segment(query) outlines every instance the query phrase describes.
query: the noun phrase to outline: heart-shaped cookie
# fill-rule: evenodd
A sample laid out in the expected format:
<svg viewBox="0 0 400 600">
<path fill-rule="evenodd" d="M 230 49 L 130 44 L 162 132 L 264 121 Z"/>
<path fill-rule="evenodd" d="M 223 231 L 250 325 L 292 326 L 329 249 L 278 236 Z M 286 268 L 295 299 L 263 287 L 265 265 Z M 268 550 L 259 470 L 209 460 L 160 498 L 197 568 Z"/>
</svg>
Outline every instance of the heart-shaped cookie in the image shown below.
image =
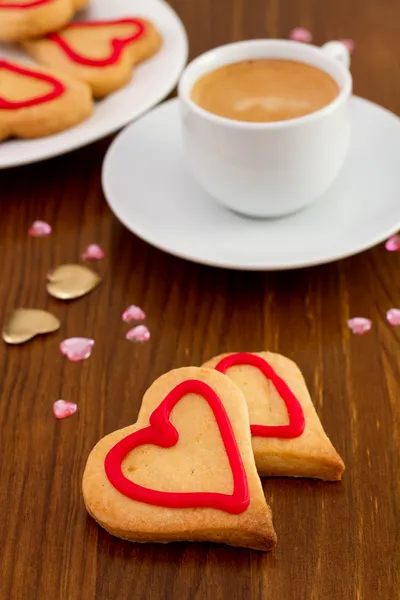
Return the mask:
<svg viewBox="0 0 400 600">
<path fill-rule="evenodd" d="M 50 333 L 56 331 L 60 328 L 60 321 L 54 315 L 47 311 L 35 309 L 28 309 L 22 308 L 14 310 L 8 318 L 3 328 L 2 334 L 3 340 L 9 344 L 21 344 L 33 338 L 38 335 Z"/>
<path fill-rule="evenodd" d="M 58 299 L 67 300 L 78 298 L 85 295 L 91 291 L 101 283 L 101 279 L 99 275 L 87 267 L 76 264 L 67 264 L 59 266 L 47 274 L 48 283 L 46 287 L 50 295 Z"/>
<path fill-rule="evenodd" d="M 84 81 L 91 87 L 95 97 L 102 97 L 128 83 L 131 77 L 133 66 L 151 56 L 158 50 L 161 44 L 161 36 L 153 25 L 147 20 L 140 18 L 125 18 L 105 21 L 96 21 L 74 22 L 59 32 L 52 33 L 45 38 L 30 40 L 24 43 L 25 48 L 31 55 L 44 64 L 59 68 Z"/>
<path fill-rule="evenodd" d="M 19 9 L 23 10 L 37 7 L 43 5 L 47 4 L 54 0 L 28 0 L 25 2 L 20 2 L 16 1 L 14 2 L 6 0 L 0 0 L 0 10 L 12 9 L 16 10 Z"/>
<path fill-rule="evenodd" d="M 65 86 L 56 78 L 44 73 L 37 71 L 31 67 L 28 68 L 18 64 L 5 60 L 0 60 L 0 82 L 3 73 L 4 78 L 4 72 L 12 73 L 23 77 L 26 88 L 29 88 L 29 81 L 42 83 L 46 89 L 45 93 L 40 93 L 25 97 L 22 99 L 8 99 L 1 94 L 4 87 L 7 92 L 7 85 L 0 83 L 0 110 L 14 110 L 23 108 L 27 108 L 45 103 L 55 99 L 62 95 L 65 91 Z M 33 82 L 31 87 L 35 88 Z"/>
<path fill-rule="evenodd" d="M 246 401 L 240 389 L 227 378 L 215 371 L 192 367 L 171 371 L 157 380 L 145 394 L 137 423 L 107 436 L 100 441 L 89 456 L 83 479 L 83 492 L 87 509 L 102 526 L 115 535 L 134 541 L 157 541 L 164 542 L 182 540 L 215 541 L 267 550 L 275 544 L 275 538 L 270 515 L 256 470 L 252 452 Z"/>
<path fill-rule="evenodd" d="M 251 366 L 257 368 L 272 385 L 285 404 L 289 420 L 289 423 L 284 425 L 264 425 L 252 422 L 252 418 L 250 417 L 251 432 L 253 436 L 266 437 L 286 438 L 290 439 L 300 437 L 304 431 L 305 423 L 303 410 L 299 401 L 284 380 L 279 376 L 265 359 L 255 354 L 242 352 L 228 355 L 221 359 L 214 368 L 225 375 L 232 366 Z"/>
<path fill-rule="evenodd" d="M 49 32 L 57 30 L 65 25 L 69 22 L 76 11 L 86 6 L 89 0 L 0 0 L 0 41 L 15 41 L 44 35 Z"/>
<path fill-rule="evenodd" d="M 310 477 L 328 480 L 340 480 L 345 466 L 323 429 L 312 402 L 303 377 L 296 364 L 284 356 L 268 352 L 254 353 L 242 353 L 223 354 L 206 362 L 203 366 L 216 369 L 226 375 L 240 387 L 246 397 L 250 418 L 253 448 L 257 467 L 260 475 Z"/>
<path fill-rule="evenodd" d="M 40 137 L 61 131 L 82 121 L 90 115 L 93 109 L 93 102 L 90 90 L 83 82 L 70 80 L 45 69 L 35 66 L 10 61 L 4 59 L 0 61 L 0 140 L 11 136 L 25 138 Z"/>
<path fill-rule="evenodd" d="M 85 66 L 98 68 L 111 66 L 118 62 L 125 48 L 134 42 L 136 42 L 145 34 L 145 27 L 143 22 L 137 19 L 128 19 L 109 21 L 75 22 L 71 24 L 61 33 L 55 33 L 49 34 L 48 39 L 57 44 L 69 58 L 74 63 Z M 86 47 L 89 52 L 88 35 L 92 37 L 94 50 L 94 43 L 104 45 L 104 55 L 100 57 L 91 56 L 86 53 Z M 121 30 L 125 25 L 127 30 L 125 35 Z M 77 50 L 81 45 L 81 51 Z M 117 32 L 120 27 L 120 33 Z"/>
</svg>

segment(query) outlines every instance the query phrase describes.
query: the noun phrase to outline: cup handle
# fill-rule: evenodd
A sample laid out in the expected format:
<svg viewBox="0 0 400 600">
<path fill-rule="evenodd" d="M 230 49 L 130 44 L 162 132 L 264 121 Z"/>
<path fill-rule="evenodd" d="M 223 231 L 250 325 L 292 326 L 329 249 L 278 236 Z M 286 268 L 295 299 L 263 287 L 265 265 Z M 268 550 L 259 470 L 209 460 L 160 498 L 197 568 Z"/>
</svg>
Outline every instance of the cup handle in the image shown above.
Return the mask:
<svg viewBox="0 0 400 600">
<path fill-rule="evenodd" d="M 346 46 L 342 43 L 338 41 L 330 41 L 322 46 L 321 49 L 326 54 L 342 63 L 346 68 L 350 69 L 350 55 L 349 51 Z"/>
</svg>

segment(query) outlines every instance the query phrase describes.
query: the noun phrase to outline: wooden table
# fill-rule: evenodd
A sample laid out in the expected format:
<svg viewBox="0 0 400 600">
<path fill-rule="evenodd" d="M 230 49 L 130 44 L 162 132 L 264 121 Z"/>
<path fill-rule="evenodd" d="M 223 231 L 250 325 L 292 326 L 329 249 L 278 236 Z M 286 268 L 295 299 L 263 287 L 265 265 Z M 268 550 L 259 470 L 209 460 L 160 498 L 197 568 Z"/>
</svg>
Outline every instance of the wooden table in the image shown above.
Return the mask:
<svg viewBox="0 0 400 600">
<path fill-rule="evenodd" d="M 338 263 L 300 271 L 277 273 L 239 273 L 198 266 L 163 254 L 134 237 L 113 217 L 103 198 L 99 172 L 109 139 L 72 154 L 45 163 L 0 173 L 1 240 L 0 283 L 2 316 L 19 305 L 51 309 L 62 321 L 62 331 L 20 347 L 1 345 L 0 464 L 1 523 L 0 528 L 0 599 L 5 600 L 208 600 L 274 599 L 279 600 L 387 600 L 400 598 L 400 422 L 399 377 L 400 329 L 391 328 L 385 321 L 385 310 L 400 305 L 400 255 L 386 252 L 382 246 Z M 265 492 L 273 510 L 279 545 L 271 554 L 206 544 L 136 545 L 117 540 L 98 527 L 87 515 L 81 498 L 81 477 L 89 450 L 106 433 L 135 421 L 143 392 L 156 377 L 176 366 L 196 364 L 225 350 L 244 349 L 254 351 L 266 348 L 294 358 L 303 370 L 320 417 L 347 466 L 342 484 L 286 479 L 264 480 Z M 336 37 L 353 37 L 357 45 L 352 64 L 356 92 L 400 114 L 399 35 L 400 6 L 397 0 L 204 0 L 173 2 L 188 29 L 192 57 L 207 49 L 226 42 L 253 37 L 285 37 L 293 26 L 309 26 L 317 44 Z M 98 241 L 106 250 L 106 258 L 97 266 L 105 281 L 92 295 L 68 305 L 49 298 L 45 288 L 46 272 L 55 265 L 78 260 L 85 245 Z M 152 337 L 148 344 L 132 345 L 123 338 L 127 328 L 120 319 L 121 311 L 132 302 L 145 308 Z M 71 363 L 59 354 L 58 345 L 63 338 L 79 335 L 93 337 L 96 343 L 92 358 L 82 363 Z M 55 421 L 51 405 L 58 397 L 78 403 L 79 413 L 66 421 Z M 345 323 L 353 315 L 373 318 L 373 330 L 363 337 L 352 336 Z M 38 217 L 53 224 L 54 234 L 41 240 L 27 237 L 28 225 Z"/>
</svg>

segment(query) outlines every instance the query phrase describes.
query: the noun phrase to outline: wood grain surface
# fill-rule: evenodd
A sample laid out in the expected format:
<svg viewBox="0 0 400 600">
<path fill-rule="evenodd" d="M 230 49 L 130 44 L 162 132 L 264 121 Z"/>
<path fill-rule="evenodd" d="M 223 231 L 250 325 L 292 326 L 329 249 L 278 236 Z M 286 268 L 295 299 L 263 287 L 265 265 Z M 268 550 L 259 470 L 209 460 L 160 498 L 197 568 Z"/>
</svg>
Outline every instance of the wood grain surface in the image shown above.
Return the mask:
<svg viewBox="0 0 400 600">
<path fill-rule="evenodd" d="M 400 330 L 386 325 L 385 310 L 400 305 L 400 254 L 386 252 L 383 246 L 334 264 L 294 272 L 274 273 L 239 273 L 197 266 L 156 251 L 129 233 L 112 215 L 101 192 L 100 170 L 109 139 L 72 154 L 32 166 L 0 172 L 0 297 L 2 318 L 16 306 L 48 308 L 62 320 L 61 331 L 17 348 L 0 344 L 1 401 L 0 406 L 0 600 L 245 600 L 390 600 L 400 598 L 400 370 L 399 366 Z M 294 358 L 303 371 L 322 422 L 348 467 L 340 484 L 288 479 L 263 480 L 267 499 L 271 503 L 279 544 L 271 554 L 206 544 L 134 545 L 109 536 L 86 515 L 81 495 L 81 477 L 88 453 L 102 435 L 135 421 L 143 392 L 155 378 L 173 367 L 200 363 L 223 350 L 275 350 Z M 399 32 L 400 8 L 398 0 L 173 0 L 188 31 L 192 58 L 210 47 L 234 40 L 258 37 L 285 37 L 293 26 L 309 26 L 317 44 L 333 38 L 354 38 L 357 47 L 352 61 L 356 92 L 400 114 Z M 105 280 L 90 296 L 64 304 L 48 297 L 45 287 L 46 271 L 58 264 L 77 261 L 87 243 L 101 243 L 107 257 L 95 267 Z M 148 344 L 132 345 L 123 338 L 127 328 L 119 316 L 129 303 L 139 304 L 146 310 L 152 337 Z M 57 351 L 60 340 L 72 336 L 91 336 L 97 341 L 91 358 L 83 363 L 70 363 Z M 64 421 L 55 421 L 51 405 L 58 397 L 78 403 L 78 414 Z M 362 337 L 351 335 L 345 324 L 352 315 L 373 318 L 373 331 Z M 34 219 L 45 219 L 53 225 L 53 235 L 45 239 L 28 239 L 26 231 Z"/>
</svg>

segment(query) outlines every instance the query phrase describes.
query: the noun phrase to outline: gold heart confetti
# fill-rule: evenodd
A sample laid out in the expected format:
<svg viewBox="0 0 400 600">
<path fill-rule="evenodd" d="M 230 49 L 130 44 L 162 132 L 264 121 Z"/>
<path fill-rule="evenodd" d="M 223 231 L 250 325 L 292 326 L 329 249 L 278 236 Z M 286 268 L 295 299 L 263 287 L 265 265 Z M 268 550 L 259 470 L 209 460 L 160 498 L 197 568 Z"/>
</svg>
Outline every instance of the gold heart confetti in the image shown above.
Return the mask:
<svg viewBox="0 0 400 600">
<path fill-rule="evenodd" d="M 3 328 L 2 335 L 4 341 L 9 344 L 21 344 L 33 338 L 38 335 L 50 333 L 56 331 L 60 328 L 60 323 L 59 319 L 49 312 L 43 310 L 19 308 L 13 311 Z"/>
<path fill-rule="evenodd" d="M 48 281 L 47 286 L 47 290 L 50 295 L 61 300 L 71 300 L 85 295 L 94 289 L 101 283 L 101 279 L 99 275 L 87 267 L 76 264 L 66 264 L 58 267 L 48 273 L 47 277 Z"/>
</svg>

